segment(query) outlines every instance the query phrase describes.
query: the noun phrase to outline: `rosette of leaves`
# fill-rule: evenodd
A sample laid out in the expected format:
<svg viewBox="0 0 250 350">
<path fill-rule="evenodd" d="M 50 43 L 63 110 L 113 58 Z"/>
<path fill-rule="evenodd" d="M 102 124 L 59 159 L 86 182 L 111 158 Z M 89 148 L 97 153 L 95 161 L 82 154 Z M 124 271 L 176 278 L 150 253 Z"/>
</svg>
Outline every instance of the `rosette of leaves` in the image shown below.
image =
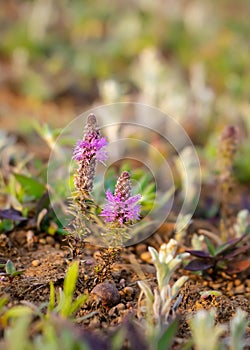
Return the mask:
<svg viewBox="0 0 250 350">
<path fill-rule="evenodd" d="M 207 251 L 199 250 L 186 250 L 190 255 L 195 257 L 195 259 L 188 263 L 185 267 L 186 270 L 193 271 L 203 271 L 207 270 L 211 268 L 215 272 L 220 269 L 221 269 L 230 274 L 234 273 L 238 273 L 243 271 L 250 267 L 250 260 L 244 257 L 249 253 L 250 249 L 249 236 L 250 232 L 249 231 L 239 238 L 232 239 L 217 247 L 214 246 L 208 238 L 206 237 Z"/>
<path fill-rule="evenodd" d="M 5 268 L 5 272 L 1 273 L 0 272 L 0 276 L 7 277 L 11 283 L 13 281 L 14 277 L 18 276 L 24 273 L 26 271 L 24 270 L 17 270 L 14 263 L 10 260 L 9 260 L 5 263 L 7 264 L 0 264 L 0 268 L 3 267 Z"/>
</svg>

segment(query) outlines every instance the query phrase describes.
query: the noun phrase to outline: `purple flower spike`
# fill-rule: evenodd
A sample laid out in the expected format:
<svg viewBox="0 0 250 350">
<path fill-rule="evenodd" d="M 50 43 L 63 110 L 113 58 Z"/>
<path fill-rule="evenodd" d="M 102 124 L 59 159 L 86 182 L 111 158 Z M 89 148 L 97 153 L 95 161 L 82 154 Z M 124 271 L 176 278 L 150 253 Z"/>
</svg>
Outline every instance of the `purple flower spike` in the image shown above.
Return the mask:
<svg viewBox="0 0 250 350">
<path fill-rule="evenodd" d="M 92 158 L 93 159 L 94 158 L 99 161 L 105 161 L 107 158 L 107 153 L 103 148 L 107 145 L 107 141 L 105 137 L 101 137 L 100 133 L 96 126 L 91 129 L 90 128 L 88 124 L 88 129 L 87 129 L 83 140 L 81 140 L 77 141 L 73 154 L 73 159 L 79 161 L 84 161 L 88 163 L 89 164 Z"/>
<path fill-rule="evenodd" d="M 105 161 L 107 158 L 107 152 L 103 149 L 107 144 L 106 138 L 104 137 L 97 139 L 96 140 L 95 135 L 91 135 L 91 140 L 89 141 L 81 140 L 77 141 L 77 143 L 74 150 L 73 159 L 79 161 L 85 160 L 88 164 L 93 157 L 94 157 L 99 161 Z"/>
<path fill-rule="evenodd" d="M 140 216 L 140 212 L 141 206 L 138 202 L 142 196 L 139 194 L 134 196 L 130 196 L 130 177 L 128 172 L 123 172 L 119 178 L 116 187 L 115 194 L 112 194 L 110 190 L 107 190 L 106 195 L 106 203 L 100 215 L 104 217 L 106 222 L 117 222 L 121 224 L 121 225 L 129 222 L 139 220 Z"/>
<path fill-rule="evenodd" d="M 90 114 L 87 119 L 84 136 L 82 140 L 77 141 L 76 145 L 74 149 L 72 158 L 78 162 L 78 168 L 76 171 L 74 178 L 74 183 L 76 188 L 79 193 L 91 192 L 93 188 L 93 183 L 95 174 L 95 170 L 97 161 L 104 162 L 107 158 L 107 153 L 104 148 L 107 144 L 106 138 L 102 137 L 98 126 L 96 118 L 94 114 Z"/>
</svg>

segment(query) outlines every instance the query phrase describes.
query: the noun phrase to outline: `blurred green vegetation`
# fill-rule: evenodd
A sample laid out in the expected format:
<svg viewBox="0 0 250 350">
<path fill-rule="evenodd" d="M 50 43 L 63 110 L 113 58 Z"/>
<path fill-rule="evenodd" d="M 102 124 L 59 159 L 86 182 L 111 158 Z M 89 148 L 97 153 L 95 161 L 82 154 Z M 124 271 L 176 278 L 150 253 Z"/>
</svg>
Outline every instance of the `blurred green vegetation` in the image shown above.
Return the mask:
<svg viewBox="0 0 250 350">
<path fill-rule="evenodd" d="M 62 114 L 69 114 L 68 121 L 80 111 L 84 111 L 94 105 L 124 101 L 136 101 L 157 107 L 181 122 L 194 143 L 203 147 L 202 157 L 213 166 L 217 140 L 225 124 L 237 124 L 240 130 L 241 155 L 237 160 L 238 177 L 242 181 L 248 181 L 247 160 L 249 156 L 248 140 L 250 133 L 250 107 L 249 102 L 250 80 L 250 44 L 249 40 L 250 24 L 248 16 L 250 9 L 250 1 L 241 0 L 236 3 L 232 0 L 177 1 L 173 0 L 161 1 L 142 0 L 125 2 L 120 0 L 111 2 L 106 0 L 38 0 L 22 1 L 10 0 L 1 3 L 0 16 L 0 69 L 3 73 L 0 82 L 0 103 L 2 89 L 6 89 L 17 95 L 39 103 L 40 112 L 27 112 L 18 105 L 10 110 L 5 104 L 0 110 L 0 118 L 13 119 L 22 118 L 24 122 L 16 125 L 19 133 L 30 129 L 28 120 L 34 118 L 44 119 L 51 124 L 65 126 Z M 44 111 L 40 105 L 51 103 L 55 105 L 63 103 L 67 104 L 70 100 L 72 112 L 59 110 Z"/>
<path fill-rule="evenodd" d="M 249 55 L 249 43 L 248 36 L 250 27 L 248 16 L 250 5 L 248 1 L 241 0 L 236 3 L 232 0 L 212 1 L 154 1 L 142 0 L 137 2 L 84 0 L 49 0 L 17 1 L 2 2 L 0 13 L 1 27 L 1 40 L 0 55 L 2 63 L 8 61 L 11 66 L 10 76 L 6 78 L 18 92 L 44 100 L 51 99 L 68 89 L 83 91 L 87 94 L 95 93 L 93 86 L 107 79 L 113 79 L 122 85 L 125 94 L 140 88 L 134 80 L 136 67 L 145 53 L 145 49 L 156 50 L 158 63 L 162 64 L 166 72 L 162 78 L 166 83 L 175 76 L 188 90 L 194 78 L 196 64 L 200 64 L 204 73 L 204 84 L 212 89 L 216 95 L 225 93 L 237 100 L 247 98 L 250 86 Z M 170 77 L 168 73 L 169 68 L 172 72 Z M 157 80 L 151 83 L 158 84 Z"/>
</svg>

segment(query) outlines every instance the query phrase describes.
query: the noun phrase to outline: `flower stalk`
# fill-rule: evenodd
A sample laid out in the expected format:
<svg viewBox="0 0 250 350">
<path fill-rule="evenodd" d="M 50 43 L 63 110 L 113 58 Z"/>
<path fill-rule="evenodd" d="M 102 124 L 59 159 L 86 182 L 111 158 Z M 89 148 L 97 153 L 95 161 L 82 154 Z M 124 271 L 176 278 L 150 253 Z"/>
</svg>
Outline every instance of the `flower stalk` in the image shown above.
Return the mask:
<svg viewBox="0 0 250 350">
<path fill-rule="evenodd" d="M 148 283 L 144 281 L 139 281 L 138 284 L 141 290 L 141 295 L 144 294 L 146 301 L 146 326 L 148 337 L 153 338 L 159 336 L 165 328 L 169 325 L 170 317 L 170 313 L 173 301 L 177 296 L 181 287 L 182 287 L 189 277 L 185 276 L 182 276 L 170 287 L 170 280 L 175 270 L 180 266 L 181 262 L 190 254 L 186 253 L 176 255 L 177 243 L 173 238 L 166 244 L 162 244 L 160 248 L 159 253 L 154 247 L 149 247 L 148 249 L 151 255 L 153 264 L 154 264 L 156 269 L 157 286 L 152 293 L 152 291 Z M 172 310 L 175 311 L 173 306 Z"/>
<path fill-rule="evenodd" d="M 115 188 L 114 194 L 112 194 L 110 190 L 107 190 L 106 195 L 106 203 L 100 215 L 105 218 L 103 219 L 107 222 L 113 223 L 115 227 L 121 227 L 128 223 L 132 223 L 139 219 L 141 205 L 137 203 L 140 200 L 141 196 L 140 194 L 131 197 L 131 183 L 130 174 L 125 170 L 120 176 L 117 181 Z"/>
</svg>

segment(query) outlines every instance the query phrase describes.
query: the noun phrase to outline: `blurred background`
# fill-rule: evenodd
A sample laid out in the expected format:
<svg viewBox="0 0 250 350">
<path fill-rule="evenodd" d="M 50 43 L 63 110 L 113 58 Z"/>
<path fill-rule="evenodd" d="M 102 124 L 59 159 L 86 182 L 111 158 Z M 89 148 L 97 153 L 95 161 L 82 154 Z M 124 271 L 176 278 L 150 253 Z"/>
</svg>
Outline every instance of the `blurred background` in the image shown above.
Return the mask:
<svg viewBox="0 0 250 350">
<path fill-rule="evenodd" d="M 201 165 L 202 183 L 207 185 L 208 197 L 215 194 L 215 185 L 218 172 L 218 154 L 220 135 L 226 125 L 237 125 L 239 132 L 239 149 L 234 163 L 236 176 L 243 189 L 242 193 L 249 193 L 250 173 L 249 161 L 250 153 L 250 20 L 250 1 L 242 0 L 132 0 L 125 1 L 116 0 L 0 0 L 0 198 L 5 208 L 13 207 L 27 212 L 30 201 L 42 197 L 47 179 L 47 161 L 56 139 L 63 128 L 78 115 L 100 105 L 126 101 L 143 103 L 159 109 L 166 114 L 176 119 L 185 129 L 196 147 Z M 163 152 L 168 158 L 177 188 L 181 187 L 181 179 L 167 150 L 163 146 Z M 204 195 L 204 212 L 211 216 L 216 215 L 216 209 Z M 151 203 L 154 188 L 144 189 L 145 203 Z M 190 166 L 187 172 L 192 173 L 193 157 L 185 153 L 185 159 Z M 248 209 L 250 201 L 243 196 L 241 207 Z M 152 138 L 152 145 L 161 149 L 161 140 Z M 73 141 L 67 139 L 63 140 L 72 153 Z M 134 180 L 140 179 L 142 170 L 139 165 Z M 64 178 L 61 192 L 65 191 Z M 146 177 L 143 184 L 150 184 Z"/>
<path fill-rule="evenodd" d="M 155 0 L 102 1 L 94 0 L 6 0 L 0 2 L 0 128 L 28 136 L 33 126 L 31 121 L 47 122 L 53 127 L 64 127 L 72 118 L 94 106 L 121 101 L 132 101 L 141 102 L 158 108 L 180 121 L 196 144 L 205 145 L 227 123 L 240 125 L 242 137 L 248 137 L 250 129 L 250 106 L 249 102 L 250 80 L 250 43 L 249 39 L 250 27 L 249 17 L 250 9 L 250 1 L 217 0 Z"/>
</svg>

